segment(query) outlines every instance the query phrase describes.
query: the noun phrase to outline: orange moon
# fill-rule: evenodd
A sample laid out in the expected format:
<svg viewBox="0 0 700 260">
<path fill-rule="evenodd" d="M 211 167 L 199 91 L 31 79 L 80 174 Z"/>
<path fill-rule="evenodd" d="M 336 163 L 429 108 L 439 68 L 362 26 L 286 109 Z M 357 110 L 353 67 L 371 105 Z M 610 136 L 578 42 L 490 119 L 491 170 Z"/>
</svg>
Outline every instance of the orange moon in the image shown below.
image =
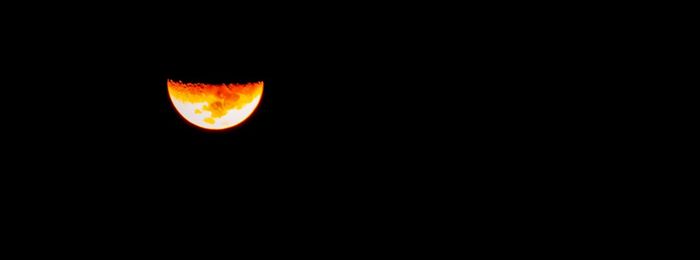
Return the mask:
<svg viewBox="0 0 700 260">
<path fill-rule="evenodd" d="M 207 129 L 216 130 L 220 130 L 233 127 L 244 121 L 251 115 L 258 105 L 262 96 L 263 86 L 262 81 L 252 83 L 240 84 L 221 84 L 185 83 L 178 81 L 168 80 L 167 85 L 170 98 L 174 106 L 180 115 L 187 121 L 196 126 Z"/>
</svg>

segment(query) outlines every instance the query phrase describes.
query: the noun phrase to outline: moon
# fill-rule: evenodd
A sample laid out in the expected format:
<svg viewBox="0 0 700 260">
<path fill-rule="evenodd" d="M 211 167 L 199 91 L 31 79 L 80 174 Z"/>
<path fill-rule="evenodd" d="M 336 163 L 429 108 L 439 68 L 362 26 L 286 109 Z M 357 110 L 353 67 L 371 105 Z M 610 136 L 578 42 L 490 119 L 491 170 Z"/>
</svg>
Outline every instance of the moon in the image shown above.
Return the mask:
<svg viewBox="0 0 700 260">
<path fill-rule="evenodd" d="M 254 111 L 257 107 L 262 97 L 263 85 L 263 81 L 241 84 L 216 84 L 194 83 L 184 83 L 180 81 L 167 80 L 167 83 L 169 96 L 175 108 L 182 117 L 188 122 L 194 125 L 205 129 L 216 130 L 221 130 L 231 128 L 245 121 Z"/>
</svg>

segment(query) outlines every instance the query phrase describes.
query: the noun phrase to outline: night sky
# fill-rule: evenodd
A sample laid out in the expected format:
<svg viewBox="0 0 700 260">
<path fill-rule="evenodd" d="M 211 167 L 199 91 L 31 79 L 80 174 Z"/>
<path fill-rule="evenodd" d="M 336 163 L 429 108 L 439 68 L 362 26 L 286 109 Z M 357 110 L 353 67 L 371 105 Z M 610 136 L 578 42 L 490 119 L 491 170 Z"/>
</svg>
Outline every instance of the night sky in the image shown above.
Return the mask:
<svg viewBox="0 0 700 260">
<path fill-rule="evenodd" d="M 4 214 L 20 221 L 5 221 L 27 238 L 70 243 L 61 250 L 99 248 L 70 238 L 75 235 L 96 244 L 120 247 L 101 251 L 112 254 L 132 245 L 180 254 L 194 239 L 212 247 L 238 245 L 232 238 L 253 242 L 276 239 L 294 250 L 261 243 L 259 252 L 333 248 L 325 244 L 384 247 L 392 242 L 401 245 L 389 253 L 415 251 L 426 238 L 445 247 L 462 241 L 452 237 L 472 233 L 472 227 L 486 229 L 486 242 L 512 238 L 518 242 L 548 226 L 557 228 L 551 237 L 558 238 L 573 223 L 600 227 L 590 220 L 613 215 L 615 210 L 598 211 L 605 202 L 618 210 L 632 194 L 618 187 L 635 186 L 633 177 L 618 182 L 609 170 L 628 169 L 625 147 L 641 147 L 646 143 L 615 127 L 638 108 L 621 103 L 633 98 L 608 92 L 628 80 L 594 78 L 602 72 L 613 75 L 626 66 L 610 62 L 600 49 L 608 49 L 612 38 L 588 35 L 549 14 L 567 16 L 576 10 L 586 14 L 572 19 L 585 26 L 599 20 L 584 8 L 537 8 L 536 12 L 500 2 L 492 9 L 407 4 L 335 6 L 293 3 L 299 11 L 277 3 L 259 9 L 227 8 L 168 10 L 175 2 L 153 6 L 103 6 L 62 3 L 36 5 L 26 15 L 13 8 L 3 24 L 0 91 L 3 120 L 0 141 Z M 252 116 L 236 127 L 222 131 L 201 130 L 182 119 L 169 100 L 167 84 L 168 79 L 204 83 L 265 81 L 262 99 Z M 33 244 L 21 253 L 62 251 Z M 605 101 L 618 104 L 624 111 L 610 113 Z M 627 196 L 625 200 L 610 199 L 605 189 Z M 601 23 L 615 36 L 622 27 Z M 422 242 L 416 247 L 395 237 Z M 307 242 L 303 236 L 311 236 L 325 243 Z M 100 236 L 113 237 L 117 242 L 102 240 Z M 354 247 L 335 252 L 357 252 Z M 10 241 L 25 241 L 9 234 Z M 603 203 L 589 200 L 598 195 Z M 428 253 L 446 252 L 441 247 Z M 347 237 L 347 242 L 332 238 Z"/>
</svg>

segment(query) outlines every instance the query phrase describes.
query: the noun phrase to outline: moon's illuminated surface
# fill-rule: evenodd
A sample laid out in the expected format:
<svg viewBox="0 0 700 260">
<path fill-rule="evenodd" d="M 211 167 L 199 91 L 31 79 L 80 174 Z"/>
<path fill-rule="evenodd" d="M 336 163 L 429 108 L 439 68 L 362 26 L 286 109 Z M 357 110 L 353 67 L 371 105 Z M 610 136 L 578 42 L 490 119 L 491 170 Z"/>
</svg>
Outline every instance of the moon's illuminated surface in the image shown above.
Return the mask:
<svg viewBox="0 0 700 260">
<path fill-rule="evenodd" d="M 263 81 L 243 84 L 218 84 L 218 85 L 198 83 L 185 83 L 177 81 L 168 80 L 167 85 L 170 98 L 177 111 L 189 122 L 201 128 L 217 130 L 230 128 L 239 124 L 245 120 L 251 115 L 258 105 L 262 96 L 263 86 Z"/>
</svg>

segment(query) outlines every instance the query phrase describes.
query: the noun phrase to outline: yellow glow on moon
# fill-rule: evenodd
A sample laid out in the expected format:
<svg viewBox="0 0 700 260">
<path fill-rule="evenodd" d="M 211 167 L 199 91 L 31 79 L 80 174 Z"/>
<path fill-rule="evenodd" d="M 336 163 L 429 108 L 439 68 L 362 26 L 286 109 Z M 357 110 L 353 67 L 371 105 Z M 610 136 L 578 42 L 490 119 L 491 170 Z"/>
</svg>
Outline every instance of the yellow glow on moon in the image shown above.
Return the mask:
<svg viewBox="0 0 700 260">
<path fill-rule="evenodd" d="M 168 80 L 167 84 L 170 98 L 177 111 L 189 122 L 199 127 L 207 129 L 218 130 L 230 128 L 239 124 L 245 120 L 251 115 L 258 105 L 262 96 L 263 86 L 263 81 L 244 84 L 219 84 L 185 83 L 177 81 Z"/>
</svg>

